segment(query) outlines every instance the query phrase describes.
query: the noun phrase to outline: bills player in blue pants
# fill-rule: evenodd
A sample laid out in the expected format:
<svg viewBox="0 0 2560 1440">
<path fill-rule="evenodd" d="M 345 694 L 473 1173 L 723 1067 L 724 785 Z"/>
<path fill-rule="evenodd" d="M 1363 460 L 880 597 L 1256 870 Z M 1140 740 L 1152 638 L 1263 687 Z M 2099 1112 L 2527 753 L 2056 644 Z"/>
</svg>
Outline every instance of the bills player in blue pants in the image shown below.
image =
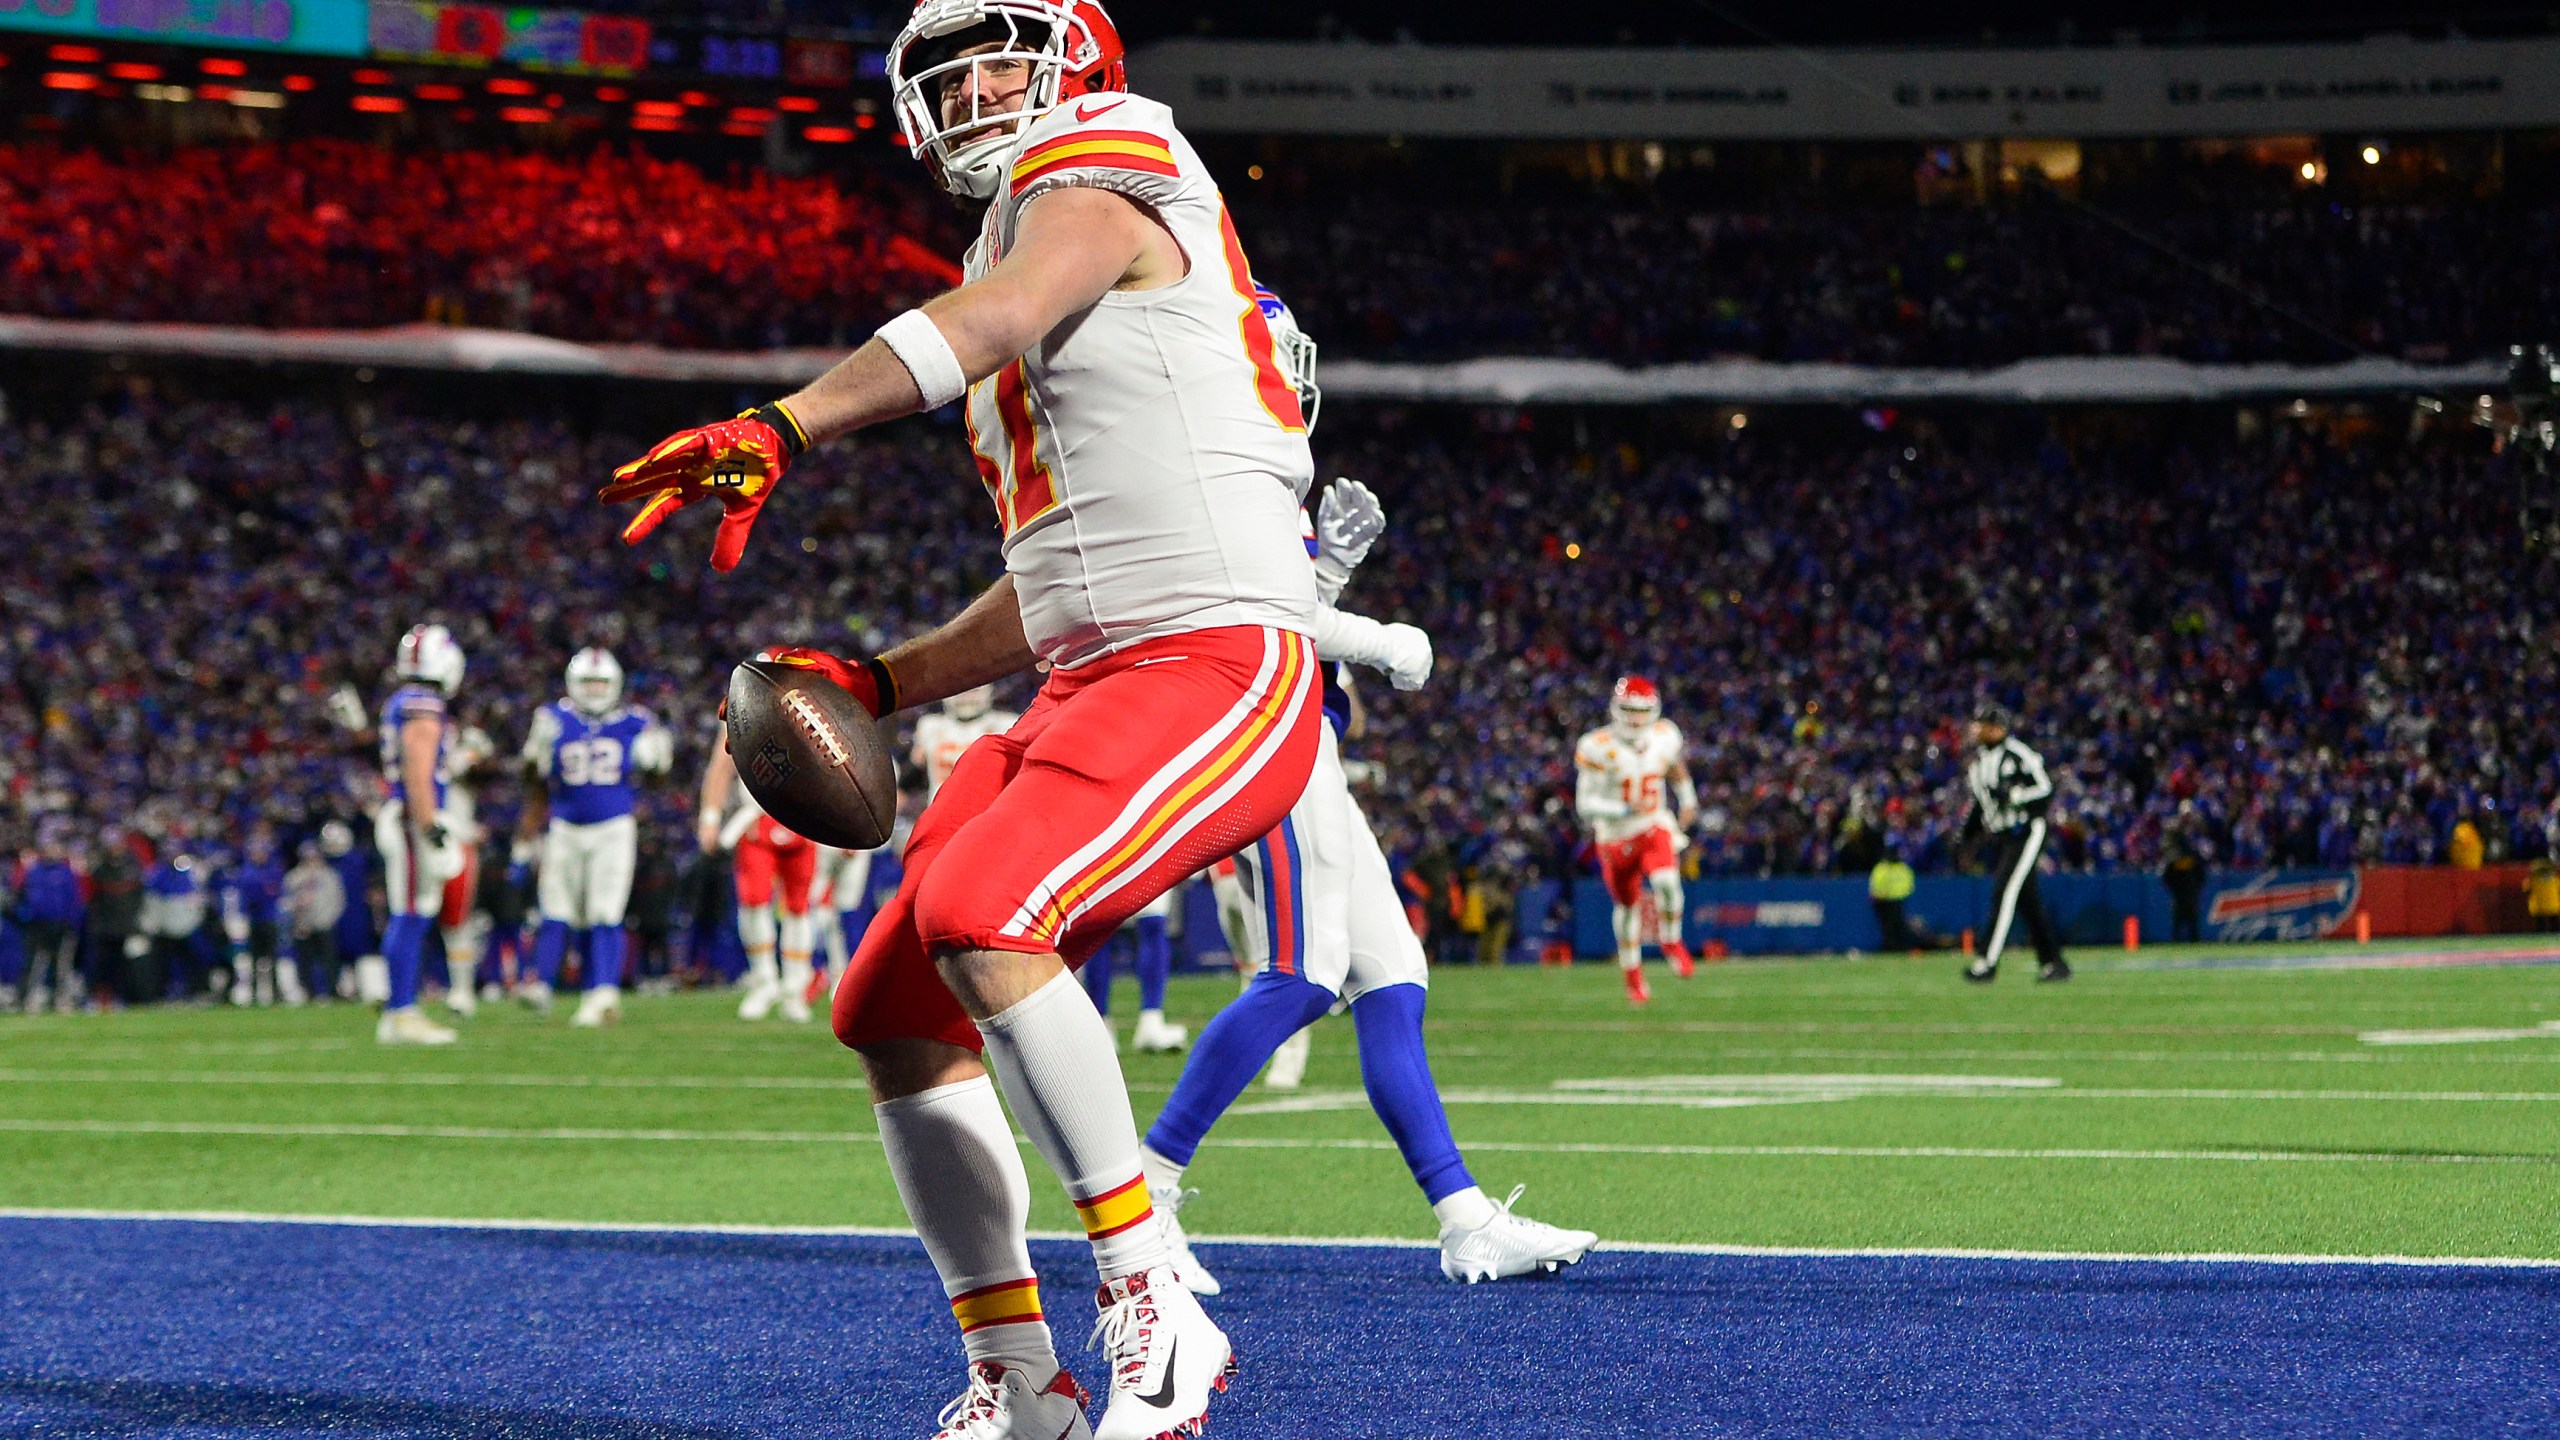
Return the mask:
<svg viewBox="0 0 2560 1440">
<path fill-rule="evenodd" d="M 382 707 L 378 734 L 387 798 L 375 814 L 375 839 L 383 857 L 390 918 L 381 942 L 388 972 L 388 998 L 376 1030 L 377 1041 L 387 1044 L 448 1044 L 457 1033 L 426 1019 L 417 1006 L 425 940 L 436 920 L 446 882 L 464 871 L 464 859 L 451 817 L 445 813 L 447 761 L 456 730 L 448 705 L 464 674 L 464 657 L 444 625 L 414 626 L 398 643 L 394 665 L 401 682 Z"/>
<path fill-rule="evenodd" d="M 537 894 L 541 921 L 534 956 L 538 978 L 526 988 L 537 1008 L 547 1009 L 567 946 L 574 935 L 584 943 L 583 994 L 572 1025 L 598 1027 L 618 1018 L 626 937 L 623 925 L 637 864 L 636 786 L 642 776 L 664 776 L 672 766 L 672 736 L 643 708 L 624 704 L 625 672 L 610 651 L 590 646 L 574 655 L 565 670 L 565 695 L 536 713 L 522 752 L 528 795 L 518 839 L 541 834 Z"/>
<path fill-rule="evenodd" d="M 1192 1290 L 1215 1295 L 1220 1287 L 1190 1249 L 1177 1214 L 1191 1195 L 1181 1179 L 1203 1137 L 1282 1044 L 1347 1000 L 1356 1027 L 1364 1088 L 1437 1218 L 1444 1276 L 1468 1283 L 1559 1268 L 1577 1262 L 1597 1242 L 1594 1233 L 1551 1226 L 1513 1213 L 1520 1191 L 1496 1203 L 1474 1181 L 1454 1140 L 1429 1067 L 1422 1030 L 1428 966 L 1380 847 L 1350 791 L 1337 748 L 1350 711 L 1340 661 L 1381 669 L 1399 690 L 1421 689 L 1434 666 L 1429 638 L 1410 625 L 1388 625 L 1337 610 L 1334 602 L 1384 526 L 1383 508 L 1364 485 L 1337 479 L 1322 497 L 1318 521 L 1305 526 L 1322 602 L 1315 633 L 1318 658 L 1329 663 L 1318 757 L 1304 794 L 1282 826 L 1236 857 L 1238 876 L 1259 918 L 1245 938 L 1262 967 L 1241 996 L 1210 1021 L 1164 1110 L 1145 1137 L 1141 1160 L 1178 1269 Z M 1275 298 L 1261 290 L 1263 309 L 1311 427 L 1315 416 L 1314 347 Z"/>
</svg>

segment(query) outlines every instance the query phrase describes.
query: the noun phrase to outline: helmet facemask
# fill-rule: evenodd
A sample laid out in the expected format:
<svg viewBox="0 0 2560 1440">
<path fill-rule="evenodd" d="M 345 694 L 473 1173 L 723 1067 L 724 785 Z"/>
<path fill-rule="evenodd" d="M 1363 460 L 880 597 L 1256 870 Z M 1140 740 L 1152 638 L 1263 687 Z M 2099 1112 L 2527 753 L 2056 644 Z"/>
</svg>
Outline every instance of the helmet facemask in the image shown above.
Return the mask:
<svg viewBox="0 0 2560 1440">
<path fill-rule="evenodd" d="M 945 701 L 945 710 L 956 719 L 965 722 L 974 721 L 984 716 L 992 707 L 993 687 L 982 685 L 953 695 Z"/>
<path fill-rule="evenodd" d="M 584 715 L 599 717 L 608 714 L 621 703 L 625 687 L 624 672 L 610 652 L 590 648 L 574 656 L 565 673 L 565 688 L 572 705 Z"/>
<path fill-rule="evenodd" d="M 1077 8 L 1056 0 L 925 0 L 892 45 L 889 59 L 893 104 L 912 153 L 927 163 L 944 189 L 966 198 L 989 199 L 996 195 L 1018 143 L 1030 123 L 1070 97 L 1069 73 L 1081 73 L 1104 49 Z M 1012 109 L 986 109 L 978 71 L 990 63 L 1020 63 L 1029 67 L 1027 84 Z M 966 87 L 971 97 L 968 113 L 946 122 L 942 98 L 952 86 Z"/>
<path fill-rule="evenodd" d="M 1273 340 L 1274 356 L 1283 376 L 1299 399 L 1304 432 L 1311 436 L 1316 422 L 1322 394 L 1315 378 L 1318 344 L 1299 326 L 1289 308 L 1266 287 L 1256 285 L 1256 297 Z"/>
</svg>

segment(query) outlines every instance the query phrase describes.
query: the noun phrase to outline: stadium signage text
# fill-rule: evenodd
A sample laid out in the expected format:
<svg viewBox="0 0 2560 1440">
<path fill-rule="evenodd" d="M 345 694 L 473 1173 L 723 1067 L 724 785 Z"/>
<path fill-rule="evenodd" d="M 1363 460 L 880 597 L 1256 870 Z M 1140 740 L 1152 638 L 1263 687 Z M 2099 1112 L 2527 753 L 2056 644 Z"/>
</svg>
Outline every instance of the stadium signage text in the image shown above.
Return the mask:
<svg viewBox="0 0 2560 1440">
<path fill-rule="evenodd" d="M 2418 41 L 2398 37 L 2346 44 L 2144 48 L 1803 51 L 1768 49 L 1551 50 L 1179 40 L 1144 48 L 1130 59 L 1134 87 L 1174 105 L 1188 129 L 1219 132 L 1601 139 L 1951 139 L 2042 136 L 2073 137 L 2475 129 L 2560 126 L 2560 39 Z"/>
<path fill-rule="evenodd" d="M 0 0 L 0 29 L 23 29 L 115 39 L 354 56 L 366 54 L 366 0 Z"/>
</svg>

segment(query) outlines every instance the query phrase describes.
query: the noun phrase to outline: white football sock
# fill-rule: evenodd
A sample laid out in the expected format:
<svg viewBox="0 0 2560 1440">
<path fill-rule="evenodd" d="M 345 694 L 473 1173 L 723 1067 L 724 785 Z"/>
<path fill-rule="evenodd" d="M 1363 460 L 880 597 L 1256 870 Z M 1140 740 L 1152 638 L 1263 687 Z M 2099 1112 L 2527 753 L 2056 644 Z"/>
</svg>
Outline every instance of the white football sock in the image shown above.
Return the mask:
<svg viewBox="0 0 2560 1440">
<path fill-rule="evenodd" d="M 1639 968 L 1641 961 L 1643 915 L 1638 907 L 1621 905 L 1613 908 L 1613 926 L 1618 944 L 1618 963 L 1623 970 L 1633 970 Z"/>
<path fill-rule="evenodd" d="M 888 1164 L 904 1204 L 952 1302 L 969 1360 L 999 1360 L 1045 1382 L 1058 1368 L 1052 1336 L 1040 1310 L 1037 1282 L 1025 1239 L 1030 1204 L 1027 1175 L 994 1085 L 983 1076 L 875 1105 L 875 1112 Z"/>
<path fill-rule="evenodd" d="M 1433 1202 L 1431 1208 L 1443 1227 L 1464 1230 L 1480 1228 L 1495 1218 L 1498 1209 L 1478 1186 L 1471 1185 Z"/>
<path fill-rule="evenodd" d="M 1086 1229 L 1103 1281 L 1164 1264 L 1167 1252 L 1148 1197 L 1138 1138 L 1111 1030 L 1088 1000 L 1074 974 L 1063 970 L 1042 987 L 998 1015 L 976 1022 L 985 1040 L 985 1056 L 1025 1133 L 1064 1183 Z"/>
<path fill-rule="evenodd" d="M 748 976 L 751 984 L 778 984 L 775 956 L 776 926 L 773 914 L 768 907 L 741 908 L 738 914 L 738 929 L 748 964 Z"/>
<path fill-rule="evenodd" d="M 1172 1188 L 1179 1185 L 1187 1166 L 1173 1162 L 1142 1144 L 1140 1154 L 1142 1169 L 1151 1188 L 1156 1189 Z"/>
</svg>

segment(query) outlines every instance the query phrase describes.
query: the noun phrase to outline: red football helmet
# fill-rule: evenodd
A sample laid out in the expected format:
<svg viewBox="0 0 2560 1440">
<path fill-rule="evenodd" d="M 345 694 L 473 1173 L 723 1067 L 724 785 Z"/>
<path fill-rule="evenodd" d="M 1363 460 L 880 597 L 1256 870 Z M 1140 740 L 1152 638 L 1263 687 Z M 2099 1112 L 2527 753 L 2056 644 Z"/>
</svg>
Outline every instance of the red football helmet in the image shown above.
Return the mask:
<svg viewBox="0 0 2560 1440">
<path fill-rule="evenodd" d="M 1127 89 L 1123 45 L 1110 18 L 1096 0 L 922 0 L 890 47 L 887 60 L 895 110 L 912 153 L 927 163 L 939 184 L 956 195 L 984 199 L 995 196 L 1017 145 L 1032 120 L 1082 95 Z M 946 123 L 940 97 L 947 82 L 969 78 L 977 65 L 994 59 L 1027 63 L 1032 74 L 1018 109 L 980 110 L 974 100 L 969 113 Z M 964 57 L 959 52 L 990 43 L 1001 48 Z"/>
<path fill-rule="evenodd" d="M 1658 690 L 1651 681 L 1641 676 L 1629 674 L 1621 677 L 1614 686 L 1610 706 L 1612 728 L 1629 736 L 1640 733 L 1661 717 L 1662 705 Z"/>
</svg>

